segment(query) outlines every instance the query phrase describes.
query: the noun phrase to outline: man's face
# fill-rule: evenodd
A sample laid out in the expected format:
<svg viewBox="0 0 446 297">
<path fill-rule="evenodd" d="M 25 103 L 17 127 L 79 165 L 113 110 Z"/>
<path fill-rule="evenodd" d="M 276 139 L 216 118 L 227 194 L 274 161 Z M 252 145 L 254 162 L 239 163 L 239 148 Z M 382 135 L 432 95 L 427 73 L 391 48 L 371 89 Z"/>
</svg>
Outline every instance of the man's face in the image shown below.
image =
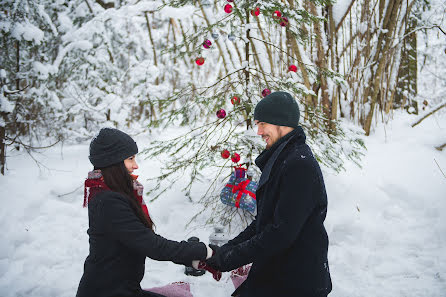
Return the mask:
<svg viewBox="0 0 446 297">
<path fill-rule="evenodd" d="M 257 134 L 261 136 L 262 138 L 266 143 L 266 149 L 268 149 L 283 136 L 287 133 L 283 134 L 284 131 L 282 131 L 281 126 L 276 125 L 263 122 L 258 122 L 260 121 L 256 120 L 255 123 L 256 124 L 258 129 Z"/>
</svg>

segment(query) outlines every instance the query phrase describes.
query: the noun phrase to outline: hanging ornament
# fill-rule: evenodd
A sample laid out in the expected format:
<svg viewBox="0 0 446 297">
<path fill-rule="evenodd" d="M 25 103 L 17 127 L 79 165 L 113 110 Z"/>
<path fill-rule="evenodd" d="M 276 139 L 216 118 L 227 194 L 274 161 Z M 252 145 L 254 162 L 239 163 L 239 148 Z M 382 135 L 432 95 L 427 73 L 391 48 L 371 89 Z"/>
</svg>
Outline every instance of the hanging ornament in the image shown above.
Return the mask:
<svg viewBox="0 0 446 297">
<path fill-rule="evenodd" d="M 202 0 L 201 3 L 202 7 L 205 8 L 209 8 L 211 6 L 211 2 L 208 0 Z"/>
<path fill-rule="evenodd" d="M 246 172 L 247 169 L 242 167 L 242 165 L 237 165 L 239 166 L 234 167 L 235 173 L 236 178 L 245 178 Z"/>
<path fill-rule="evenodd" d="M 249 179 L 250 179 L 256 175 L 256 172 L 253 165 L 249 166 L 249 167 L 246 173 L 246 174 L 248 178 Z"/>
<path fill-rule="evenodd" d="M 240 98 L 237 96 L 233 96 L 231 99 L 231 103 L 234 105 L 236 105 L 240 103 Z"/>
<path fill-rule="evenodd" d="M 217 40 L 219 38 L 219 34 L 215 32 L 213 32 L 212 34 L 211 32 L 211 37 L 215 40 Z"/>
<path fill-rule="evenodd" d="M 233 2 L 235 0 L 227 0 L 227 2 Z"/>
<path fill-rule="evenodd" d="M 265 97 L 270 94 L 271 94 L 271 90 L 270 90 L 267 88 L 265 88 L 262 92 L 262 96 Z"/>
<path fill-rule="evenodd" d="M 226 4 L 224 7 L 224 11 L 227 13 L 231 13 L 233 9 L 233 8 L 230 4 Z"/>
<path fill-rule="evenodd" d="M 251 15 L 253 16 L 257 16 L 255 17 L 259 16 L 260 12 L 260 8 L 258 7 L 254 8 L 256 9 L 251 10 Z"/>
<path fill-rule="evenodd" d="M 297 72 L 297 66 L 295 65 L 290 65 L 289 67 L 289 71 L 292 72 Z"/>
<path fill-rule="evenodd" d="M 234 153 L 231 158 L 232 162 L 237 163 L 240 161 L 240 155 L 236 153 Z"/>
<path fill-rule="evenodd" d="M 221 152 L 221 157 L 224 159 L 226 159 L 230 157 L 230 152 L 226 149 Z"/>
<path fill-rule="evenodd" d="M 202 57 L 197 57 L 195 61 L 195 63 L 199 66 L 203 65 L 205 61 L 206 60 Z"/>
<path fill-rule="evenodd" d="M 282 17 L 281 19 L 280 26 L 284 27 L 288 26 L 288 22 L 289 23 L 287 18 L 286 17 Z"/>
<path fill-rule="evenodd" d="M 280 19 L 281 15 L 282 15 L 280 11 L 277 10 L 273 12 L 272 17 L 277 20 Z"/>
<path fill-rule="evenodd" d="M 212 43 L 210 40 L 205 40 L 203 43 L 203 47 L 207 49 L 209 49 L 211 47 Z"/>
<path fill-rule="evenodd" d="M 224 109 L 219 109 L 221 110 L 218 110 L 216 114 L 218 118 L 222 119 L 226 117 L 226 113 Z"/>
<path fill-rule="evenodd" d="M 231 41 L 234 41 L 236 38 L 236 36 L 231 33 L 228 35 L 228 39 Z"/>
</svg>

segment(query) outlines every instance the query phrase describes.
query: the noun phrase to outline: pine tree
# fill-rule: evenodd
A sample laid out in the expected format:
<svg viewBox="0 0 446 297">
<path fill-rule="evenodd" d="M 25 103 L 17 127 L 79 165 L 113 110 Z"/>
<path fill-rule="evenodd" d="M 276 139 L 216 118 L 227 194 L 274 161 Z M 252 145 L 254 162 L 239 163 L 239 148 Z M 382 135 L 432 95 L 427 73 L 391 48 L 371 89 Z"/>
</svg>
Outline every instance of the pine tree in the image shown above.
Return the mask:
<svg viewBox="0 0 446 297">
<path fill-rule="evenodd" d="M 337 171 L 342 170 L 344 159 L 350 159 L 357 162 L 362 153 L 363 143 L 356 133 L 344 131 L 337 122 L 330 118 L 325 107 L 324 90 L 312 90 L 310 81 L 321 87 L 335 82 L 342 83 L 342 77 L 325 65 L 315 63 L 304 54 L 304 48 L 311 45 L 318 36 L 310 34 L 305 26 L 317 23 L 323 24 L 323 20 L 308 11 L 331 3 L 323 0 L 305 3 L 305 7 L 297 2 L 291 1 L 286 5 L 280 1 L 217 1 L 213 3 L 206 1 L 169 1 L 168 6 L 176 7 L 181 13 L 192 12 L 189 19 L 180 21 L 182 42 L 178 43 L 172 40 L 173 45 L 164 54 L 176 54 L 177 59 L 188 64 L 191 70 L 185 87 L 177 88 L 172 96 L 150 101 L 160 109 L 159 118 L 151 124 L 165 128 L 180 125 L 185 127 L 180 135 L 170 140 L 153 142 L 145 152 L 148 157 L 162 156 L 164 165 L 163 173 L 154 180 L 154 186 L 150 193 L 156 199 L 184 175 L 190 176 L 184 189 L 186 196 L 191 199 L 193 186 L 201 183 L 206 185 L 207 190 L 202 194 L 200 201 L 205 209 L 212 209 L 212 214 L 208 221 L 228 224 L 237 216 L 247 224 L 253 214 L 234 208 L 225 207 L 218 202 L 219 191 L 236 164 L 251 168 L 255 158 L 263 149 L 264 145 L 256 134 L 252 119 L 253 109 L 259 100 L 272 91 L 288 91 L 298 100 L 304 115 L 301 123 L 316 154 L 316 158 L 325 165 Z M 241 156 L 240 162 L 232 162 L 232 158 L 224 158 L 227 150 L 233 158 L 235 153 Z"/>
</svg>

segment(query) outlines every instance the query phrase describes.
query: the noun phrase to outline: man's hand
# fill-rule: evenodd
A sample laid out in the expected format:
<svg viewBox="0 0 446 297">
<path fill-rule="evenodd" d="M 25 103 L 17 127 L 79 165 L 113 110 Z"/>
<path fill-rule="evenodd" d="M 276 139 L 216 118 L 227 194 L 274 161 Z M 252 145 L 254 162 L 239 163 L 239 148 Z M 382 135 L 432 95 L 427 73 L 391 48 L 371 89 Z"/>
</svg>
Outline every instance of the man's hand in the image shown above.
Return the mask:
<svg viewBox="0 0 446 297">
<path fill-rule="evenodd" d="M 212 250 L 213 251 L 212 256 L 213 256 L 222 249 L 221 248 L 221 247 L 217 245 L 211 244 L 208 245 Z"/>
<path fill-rule="evenodd" d="M 215 280 L 218 281 L 220 280 L 222 276 L 222 272 L 211 267 L 205 262 L 204 261 L 200 261 L 198 264 L 198 269 L 204 269 L 210 272 Z"/>
<path fill-rule="evenodd" d="M 208 266 L 218 271 L 221 271 L 221 249 L 219 246 L 211 244 L 209 244 L 209 247 L 213 250 L 213 254 L 211 258 L 210 258 L 205 261 L 207 265 Z"/>
</svg>

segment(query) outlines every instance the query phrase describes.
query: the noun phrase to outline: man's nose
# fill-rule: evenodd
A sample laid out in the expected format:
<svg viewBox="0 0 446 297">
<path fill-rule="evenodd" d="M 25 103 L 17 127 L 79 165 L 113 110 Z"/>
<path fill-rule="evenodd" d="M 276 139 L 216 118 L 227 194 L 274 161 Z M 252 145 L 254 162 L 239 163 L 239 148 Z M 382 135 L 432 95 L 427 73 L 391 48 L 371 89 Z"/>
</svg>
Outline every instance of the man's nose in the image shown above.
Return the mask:
<svg viewBox="0 0 446 297">
<path fill-rule="evenodd" d="M 258 131 L 257 130 L 257 135 L 262 135 L 263 134 L 263 130 L 259 127 L 257 127 Z"/>
</svg>

